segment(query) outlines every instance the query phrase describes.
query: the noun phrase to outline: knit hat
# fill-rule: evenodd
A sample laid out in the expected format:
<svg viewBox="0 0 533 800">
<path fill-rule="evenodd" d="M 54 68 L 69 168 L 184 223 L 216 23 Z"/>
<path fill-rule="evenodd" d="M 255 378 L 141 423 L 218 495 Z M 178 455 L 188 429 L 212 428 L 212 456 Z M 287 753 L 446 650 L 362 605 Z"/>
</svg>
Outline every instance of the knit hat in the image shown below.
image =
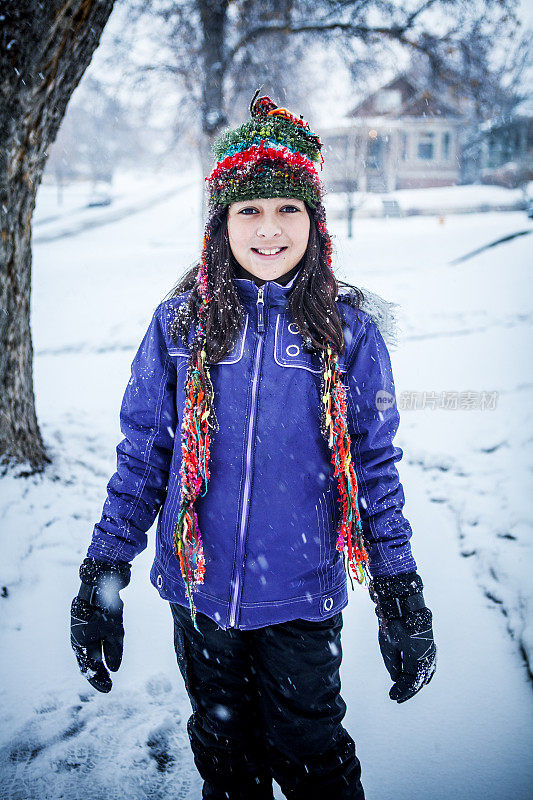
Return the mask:
<svg viewBox="0 0 533 800">
<path fill-rule="evenodd" d="M 211 438 L 217 430 L 213 390 L 206 350 L 208 313 L 214 297 L 215 276 L 209 274 L 208 255 L 213 229 L 213 221 L 220 209 L 234 202 L 259 198 L 285 197 L 301 199 L 315 209 L 314 215 L 322 238 L 325 264 L 331 270 L 331 241 L 326 228 L 322 198 L 323 190 L 315 165 L 322 162 L 321 142 L 304 120 L 277 106 L 268 96 L 258 98 L 256 92 L 250 107 L 251 119 L 236 129 L 227 131 L 216 141 L 213 149 L 219 161 L 206 179 L 209 188 L 211 215 L 206 224 L 203 249 L 195 289 L 199 303 L 196 325 L 185 385 L 185 403 L 181 436 L 182 461 L 180 470 L 181 482 L 180 508 L 174 531 L 174 551 L 179 562 L 190 606 L 192 620 L 196 629 L 194 591 L 203 582 L 206 570 L 202 539 L 195 507 L 196 500 L 208 491 Z M 336 547 L 343 555 L 346 572 L 360 583 L 369 581 L 368 554 L 365 548 L 358 505 L 358 486 L 351 454 L 351 441 L 346 419 L 346 389 L 341 378 L 337 355 L 331 341 L 323 339 L 320 355 L 322 364 L 321 395 L 321 431 L 329 446 L 334 477 L 337 478 L 340 514 Z"/>
<path fill-rule="evenodd" d="M 212 149 L 218 162 L 206 180 L 209 190 L 210 207 L 225 206 L 235 202 L 257 198 L 294 197 L 306 202 L 314 209 L 321 201 L 323 190 L 317 171 L 316 164 L 322 168 L 323 158 L 321 153 L 322 143 L 302 117 L 298 118 L 284 108 L 280 108 L 267 96 L 257 98 L 257 91 L 250 105 L 250 120 L 233 130 L 226 130 L 215 142 Z"/>
</svg>

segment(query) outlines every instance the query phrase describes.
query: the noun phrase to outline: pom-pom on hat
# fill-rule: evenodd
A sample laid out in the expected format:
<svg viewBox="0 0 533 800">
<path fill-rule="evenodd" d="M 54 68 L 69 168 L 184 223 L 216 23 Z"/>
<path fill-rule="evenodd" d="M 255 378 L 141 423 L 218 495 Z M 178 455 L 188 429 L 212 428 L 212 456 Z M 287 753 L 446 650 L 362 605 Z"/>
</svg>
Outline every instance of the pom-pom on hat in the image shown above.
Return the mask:
<svg viewBox="0 0 533 800">
<path fill-rule="evenodd" d="M 294 197 L 306 202 L 314 209 L 322 201 L 323 190 L 316 165 L 322 169 L 323 159 L 321 152 L 322 144 L 317 134 L 312 132 L 307 122 L 295 116 L 285 108 L 278 107 L 268 96 L 259 97 L 257 90 L 250 105 L 250 119 L 235 129 L 224 131 L 212 146 L 217 162 L 207 180 L 210 207 L 223 207 L 235 202 L 257 198 Z"/>
</svg>

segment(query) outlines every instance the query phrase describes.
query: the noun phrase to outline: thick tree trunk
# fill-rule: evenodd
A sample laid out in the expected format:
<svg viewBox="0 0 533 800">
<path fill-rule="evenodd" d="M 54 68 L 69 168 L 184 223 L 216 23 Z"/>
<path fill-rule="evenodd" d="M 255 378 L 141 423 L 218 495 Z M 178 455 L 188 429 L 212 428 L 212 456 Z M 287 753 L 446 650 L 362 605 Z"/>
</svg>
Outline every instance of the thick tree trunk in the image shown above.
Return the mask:
<svg viewBox="0 0 533 800">
<path fill-rule="evenodd" d="M 201 21 L 203 41 L 203 59 L 202 104 L 201 108 L 202 120 L 201 140 L 199 144 L 201 165 L 203 176 L 208 174 L 213 165 L 213 156 L 211 149 L 214 139 L 227 124 L 227 117 L 224 110 L 224 75 L 223 68 L 226 45 L 226 36 L 228 0 L 198 0 L 198 7 Z M 204 190 L 202 208 L 202 216 L 204 221 L 207 213 L 206 194 Z"/>
<path fill-rule="evenodd" d="M 49 0 L 45 3 L 34 0 L 8 0 L 0 6 L 2 19 L 0 25 L 0 208 L 1 230 L 0 255 L 0 463 L 29 463 L 34 470 L 41 469 L 49 461 L 36 418 L 33 385 L 33 353 L 30 324 L 31 268 L 31 223 L 37 189 L 41 180 L 49 147 L 55 138 L 70 98 L 89 64 L 115 0 Z"/>
</svg>

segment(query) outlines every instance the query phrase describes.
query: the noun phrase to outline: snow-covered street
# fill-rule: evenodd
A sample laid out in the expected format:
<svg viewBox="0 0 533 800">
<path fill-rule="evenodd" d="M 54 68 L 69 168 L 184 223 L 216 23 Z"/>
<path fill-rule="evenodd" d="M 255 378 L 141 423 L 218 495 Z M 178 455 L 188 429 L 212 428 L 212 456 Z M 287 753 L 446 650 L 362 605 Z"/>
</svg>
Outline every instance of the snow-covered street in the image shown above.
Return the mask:
<svg viewBox="0 0 533 800">
<path fill-rule="evenodd" d="M 342 680 L 348 711 L 344 724 L 356 741 L 367 800 L 527 800 L 533 796 L 533 770 L 529 754 L 533 728 L 532 530 L 531 477 L 533 466 L 532 266 L 533 234 L 519 236 L 452 266 L 451 262 L 502 237 L 533 228 L 524 212 L 354 220 L 355 238 L 347 240 L 343 221 L 333 221 L 339 276 L 400 304 L 401 344 L 391 354 L 402 423 L 395 443 L 405 451 L 399 469 L 406 496 L 405 512 L 413 528 L 413 551 L 433 614 L 439 662 L 434 680 L 409 702 L 399 705 L 388 700 L 390 681 L 378 651 L 375 609 L 365 590 L 357 586 L 344 613 Z M 80 676 L 69 642 L 70 601 L 79 588 L 78 569 L 100 515 L 119 440 L 119 410 L 132 359 L 155 308 L 199 253 L 199 180 L 193 172 L 172 183 L 141 185 L 124 199 L 124 213 L 103 226 L 91 225 L 91 216 L 107 212 L 71 206 L 75 228 L 61 214 L 54 220 L 50 191 L 39 194 L 34 248 L 32 310 L 36 403 L 41 430 L 54 461 L 42 476 L 0 478 L 0 587 L 7 587 L 0 599 L 0 800 L 200 800 L 202 784 L 194 766 L 185 727 L 191 709 L 174 658 L 170 610 L 148 582 L 155 541 L 134 561 L 130 586 L 124 591 L 125 654 L 110 695 L 100 695 Z M 142 209 L 126 216 L 129 205 Z M 147 195 L 155 204 L 143 209 Z"/>
</svg>

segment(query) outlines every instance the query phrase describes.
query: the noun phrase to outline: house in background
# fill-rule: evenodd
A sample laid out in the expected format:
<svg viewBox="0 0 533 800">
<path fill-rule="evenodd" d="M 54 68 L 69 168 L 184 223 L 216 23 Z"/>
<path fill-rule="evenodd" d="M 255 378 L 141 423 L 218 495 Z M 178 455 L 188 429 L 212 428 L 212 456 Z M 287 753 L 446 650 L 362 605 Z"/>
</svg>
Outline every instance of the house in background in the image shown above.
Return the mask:
<svg viewBox="0 0 533 800">
<path fill-rule="evenodd" d="M 466 110 L 462 99 L 454 95 L 452 90 L 433 92 L 418 86 L 412 76 L 401 74 L 363 100 L 339 124 L 321 129 L 325 153 L 324 180 L 330 191 L 388 192 L 401 189 L 456 185 L 460 182 L 460 133 Z"/>
<path fill-rule="evenodd" d="M 533 113 L 529 109 L 524 109 L 524 113 L 519 113 L 509 121 L 490 121 L 483 124 L 480 131 L 481 146 L 480 151 L 480 178 L 483 183 L 500 185 L 509 188 L 514 188 L 533 180 Z"/>
</svg>

